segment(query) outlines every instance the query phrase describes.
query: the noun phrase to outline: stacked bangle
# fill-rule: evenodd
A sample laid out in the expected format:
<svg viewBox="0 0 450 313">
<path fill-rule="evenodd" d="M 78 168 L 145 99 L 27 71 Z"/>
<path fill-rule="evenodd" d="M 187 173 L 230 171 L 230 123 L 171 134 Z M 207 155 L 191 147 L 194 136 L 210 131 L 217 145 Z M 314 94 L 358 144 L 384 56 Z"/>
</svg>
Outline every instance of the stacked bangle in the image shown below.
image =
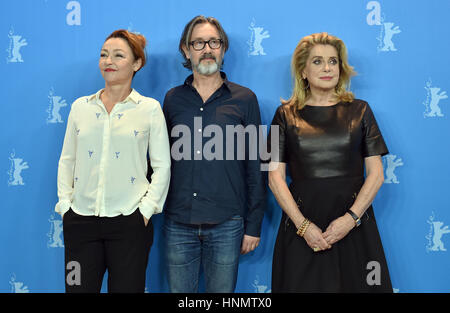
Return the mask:
<svg viewBox="0 0 450 313">
<path fill-rule="evenodd" d="M 305 218 L 300 227 L 297 231 L 297 235 L 300 235 L 298 236 L 303 237 L 307 229 L 311 222 L 311 221 Z"/>
</svg>

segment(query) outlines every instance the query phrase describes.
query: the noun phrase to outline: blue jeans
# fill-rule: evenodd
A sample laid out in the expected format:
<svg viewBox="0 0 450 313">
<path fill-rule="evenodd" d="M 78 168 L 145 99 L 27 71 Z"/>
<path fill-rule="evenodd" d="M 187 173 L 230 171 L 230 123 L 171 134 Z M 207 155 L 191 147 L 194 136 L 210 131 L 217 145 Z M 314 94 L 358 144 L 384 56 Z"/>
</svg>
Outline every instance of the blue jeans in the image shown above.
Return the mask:
<svg viewBox="0 0 450 313">
<path fill-rule="evenodd" d="M 166 264 L 168 272 L 168 280 L 170 292 L 194 293 L 198 292 L 198 285 L 201 265 L 203 265 L 205 284 L 205 293 L 233 293 L 236 285 L 240 252 L 244 231 L 244 222 L 242 217 L 234 216 L 221 224 L 211 225 L 191 225 L 178 223 L 165 216 L 163 229 L 164 237 L 164 250 Z"/>
</svg>

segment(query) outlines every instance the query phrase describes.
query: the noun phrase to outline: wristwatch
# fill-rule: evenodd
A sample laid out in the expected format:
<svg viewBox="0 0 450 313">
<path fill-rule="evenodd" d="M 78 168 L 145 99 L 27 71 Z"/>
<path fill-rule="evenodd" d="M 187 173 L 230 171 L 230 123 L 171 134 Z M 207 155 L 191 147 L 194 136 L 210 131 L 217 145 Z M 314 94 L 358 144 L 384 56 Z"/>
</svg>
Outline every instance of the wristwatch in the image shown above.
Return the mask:
<svg viewBox="0 0 450 313">
<path fill-rule="evenodd" d="M 353 211 L 349 210 L 347 212 L 351 215 L 355 222 L 356 226 L 357 227 L 361 225 L 361 221 L 360 219 Z"/>
</svg>

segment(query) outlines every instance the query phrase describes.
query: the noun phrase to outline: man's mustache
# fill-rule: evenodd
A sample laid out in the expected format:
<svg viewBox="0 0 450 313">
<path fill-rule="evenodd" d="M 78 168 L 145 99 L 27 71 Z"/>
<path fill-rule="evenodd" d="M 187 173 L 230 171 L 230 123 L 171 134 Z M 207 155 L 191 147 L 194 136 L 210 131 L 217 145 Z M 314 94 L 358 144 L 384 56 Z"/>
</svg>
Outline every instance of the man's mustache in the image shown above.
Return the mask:
<svg viewBox="0 0 450 313">
<path fill-rule="evenodd" d="M 216 59 L 214 55 L 210 53 L 206 53 L 200 57 L 199 61 L 202 61 L 204 59 L 214 59 L 212 60 L 216 61 Z"/>
</svg>

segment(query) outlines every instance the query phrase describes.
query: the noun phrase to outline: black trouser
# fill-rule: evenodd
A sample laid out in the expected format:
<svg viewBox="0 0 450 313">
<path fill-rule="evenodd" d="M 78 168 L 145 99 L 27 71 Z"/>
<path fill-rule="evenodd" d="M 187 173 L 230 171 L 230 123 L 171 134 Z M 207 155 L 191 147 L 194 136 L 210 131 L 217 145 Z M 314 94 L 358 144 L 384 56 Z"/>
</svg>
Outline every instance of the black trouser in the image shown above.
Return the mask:
<svg viewBox="0 0 450 313">
<path fill-rule="evenodd" d="M 112 217 L 81 216 L 75 213 L 71 209 L 64 215 L 63 222 L 66 272 L 66 292 L 71 293 L 79 292 L 96 293 L 100 292 L 105 271 L 108 270 L 108 292 L 144 292 L 145 286 L 146 269 L 148 261 L 148 257 L 153 240 L 153 226 L 150 220 L 146 228 L 143 217 L 138 208 L 132 215 Z"/>
</svg>

